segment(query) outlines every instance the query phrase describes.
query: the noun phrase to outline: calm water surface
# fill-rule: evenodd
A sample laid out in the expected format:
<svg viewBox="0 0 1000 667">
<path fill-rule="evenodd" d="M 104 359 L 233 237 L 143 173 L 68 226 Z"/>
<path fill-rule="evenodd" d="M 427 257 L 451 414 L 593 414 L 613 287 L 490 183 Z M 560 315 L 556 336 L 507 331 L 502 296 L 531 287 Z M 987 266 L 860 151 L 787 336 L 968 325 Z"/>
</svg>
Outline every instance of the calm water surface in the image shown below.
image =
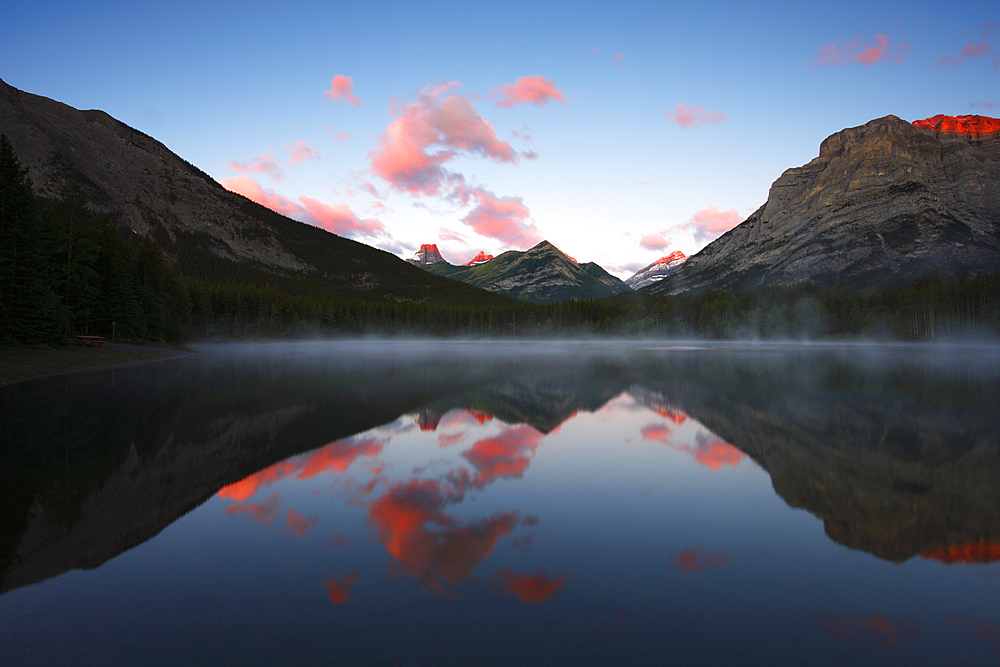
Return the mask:
<svg viewBox="0 0 1000 667">
<path fill-rule="evenodd" d="M 346 665 L 713 664 L 772 665 L 997 664 L 1000 649 L 1000 350 L 994 347 L 947 348 L 765 345 L 412 343 L 370 342 L 205 346 L 196 357 L 125 370 L 62 377 L 0 389 L 3 519 L 0 523 L 0 663 L 15 665 L 342 664 Z"/>
</svg>

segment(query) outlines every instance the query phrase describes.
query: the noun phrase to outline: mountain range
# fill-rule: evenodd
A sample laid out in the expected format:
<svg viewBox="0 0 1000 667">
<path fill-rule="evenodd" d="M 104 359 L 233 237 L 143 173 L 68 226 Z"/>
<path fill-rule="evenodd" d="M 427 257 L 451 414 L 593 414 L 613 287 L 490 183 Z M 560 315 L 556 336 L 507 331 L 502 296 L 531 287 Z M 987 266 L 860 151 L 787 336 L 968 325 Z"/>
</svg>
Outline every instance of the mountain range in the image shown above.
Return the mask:
<svg viewBox="0 0 1000 667">
<path fill-rule="evenodd" d="M 547 241 L 543 241 L 526 251 L 507 251 L 492 259 L 461 265 L 453 265 L 443 259 L 435 245 L 423 245 L 411 262 L 420 265 L 429 272 L 471 284 L 489 291 L 522 300 L 539 303 L 555 303 L 571 299 L 599 299 L 630 290 L 627 285 L 595 263 L 579 263 Z"/>
<path fill-rule="evenodd" d="M 957 277 L 1000 270 L 1000 120 L 979 116 L 938 116 L 908 123 L 892 115 L 836 133 L 821 143 L 819 156 L 804 166 L 787 170 L 772 185 L 766 203 L 746 220 L 689 258 L 675 251 L 622 282 L 594 263 L 579 263 L 545 241 L 526 251 L 508 251 L 494 258 L 481 253 L 464 267 L 446 262 L 435 245 L 424 245 L 409 263 L 389 253 L 285 217 L 225 188 L 156 140 L 100 111 L 81 111 L 52 100 L 20 91 L 0 81 L 0 131 L 7 135 L 20 162 L 28 168 L 36 196 L 55 200 L 67 182 L 80 182 L 93 207 L 108 214 L 117 224 L 152 240 L 179 273 L 199 279 L 272 285 L 290 293 L 307 293 L 372 301 L 423 301 L 471 305 L 510 304 L 506 297 L 539 303 L 602 298 L 636 289 L 655 295 L 704 290 L 734 290 L 809 282 L 819 285 L 886 287 L 931 273 Z"/>
</svg>

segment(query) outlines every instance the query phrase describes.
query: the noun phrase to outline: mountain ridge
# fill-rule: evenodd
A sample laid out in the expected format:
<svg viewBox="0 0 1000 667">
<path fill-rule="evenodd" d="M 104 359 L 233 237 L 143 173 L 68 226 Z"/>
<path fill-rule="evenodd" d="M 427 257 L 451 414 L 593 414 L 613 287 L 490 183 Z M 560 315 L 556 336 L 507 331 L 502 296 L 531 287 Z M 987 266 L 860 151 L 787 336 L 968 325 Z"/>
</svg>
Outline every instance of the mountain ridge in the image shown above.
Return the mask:
<svg viewBox="0 0 1000 667">
<path fill-rule="evenodd" d="M 429 272 L 471 284 L 491 292 L 534 303 L 555 303 L 567 300 L 603 298 L 629 289 L 619 280 L 594 263 L 581 264 L 546 240 L 525 251 L 509 250 L 488 261 L 472 265 L 457 266 L 444 261 L 421 266 Z"/>
<path fill-rule="evenodd" d="M 1000 270 L 1000 136 L 995 133 L 959 134 L 920 127 L 890 115 L 831 135 L 821 143 L 819 156 L 801 167 L 788 169 L 772 184 L 766 203 L 740 224 L 690 258 L 667 279 L 644 288 L 650 294 L 673 294 L 693 290 L 739 290 L 768 285 L 786 285 L 809 281 L 824 287 L 839 284 L 885 288 L 932 272 L 951 278 Z"/>
<path fill-rule="evenodd" d="M 48 98 L 21 91 L 0 80 L 0 132 L 7 135 L 20 162 L 28 169 L 36 197 L 57 199 L 64 184 L 76 181 L 85 189 L 92 207 L 108 215 L 117 225 L 151 239 L 177 271 L 192 278 L 221 282 L 233 281 L 272 285 L 287 292 L 324 294 L 338 298 L 383 301 L 434 301 L 457 304 L 506 304 L 505 299 L 472 287 L 441 280 L 385 251 L 288 218 L 228 190 L 205 173 L 170 151 L 164 144 L 98 110 L 81 111 Z"/>
</svg>

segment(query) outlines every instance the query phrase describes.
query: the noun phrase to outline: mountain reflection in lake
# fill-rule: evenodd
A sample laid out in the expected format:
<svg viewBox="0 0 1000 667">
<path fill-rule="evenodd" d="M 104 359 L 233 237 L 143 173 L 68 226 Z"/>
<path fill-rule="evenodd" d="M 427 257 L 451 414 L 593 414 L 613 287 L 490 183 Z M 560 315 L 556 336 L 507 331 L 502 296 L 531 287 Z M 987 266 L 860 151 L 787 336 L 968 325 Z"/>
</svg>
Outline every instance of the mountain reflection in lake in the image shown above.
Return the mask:
<svg viewBox="0 0 1000 667">
<path fill-rule="evenodd" d="M 969 664 L 995 661 L 1000 653 L 1000 357 L 997 349 L 839 346 L 342 342 L 205 346 L 196 357 L 132 369 L 67 376 L 0 388 L 4 513 L 0 529 L 0 637 L 4 664 L 308 664 L 413 665 L 588 664 Z"/>
</svg>

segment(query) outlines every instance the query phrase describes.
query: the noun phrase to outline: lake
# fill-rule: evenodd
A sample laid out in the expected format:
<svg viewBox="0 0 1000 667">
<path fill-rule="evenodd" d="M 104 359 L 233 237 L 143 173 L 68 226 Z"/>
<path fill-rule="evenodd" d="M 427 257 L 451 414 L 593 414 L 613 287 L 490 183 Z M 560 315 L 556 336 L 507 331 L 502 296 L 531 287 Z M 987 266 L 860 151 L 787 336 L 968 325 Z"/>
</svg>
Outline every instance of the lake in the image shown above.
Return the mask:
<svg viewBox="0 0 1000 667">
<path fill-rule="evenodd" d="M 988 346 L 542 342 L 339 341 L 200 346 L 193 357 L 132 368 L 31 381 L 0 389 L 4 505 L 0 533 L 0 660 L 3 664 L 146 665 L 255 664 L 336 665 L 776 665 L 996 664 L 1000 654 L 1000 347 Z"/>
</svg>

